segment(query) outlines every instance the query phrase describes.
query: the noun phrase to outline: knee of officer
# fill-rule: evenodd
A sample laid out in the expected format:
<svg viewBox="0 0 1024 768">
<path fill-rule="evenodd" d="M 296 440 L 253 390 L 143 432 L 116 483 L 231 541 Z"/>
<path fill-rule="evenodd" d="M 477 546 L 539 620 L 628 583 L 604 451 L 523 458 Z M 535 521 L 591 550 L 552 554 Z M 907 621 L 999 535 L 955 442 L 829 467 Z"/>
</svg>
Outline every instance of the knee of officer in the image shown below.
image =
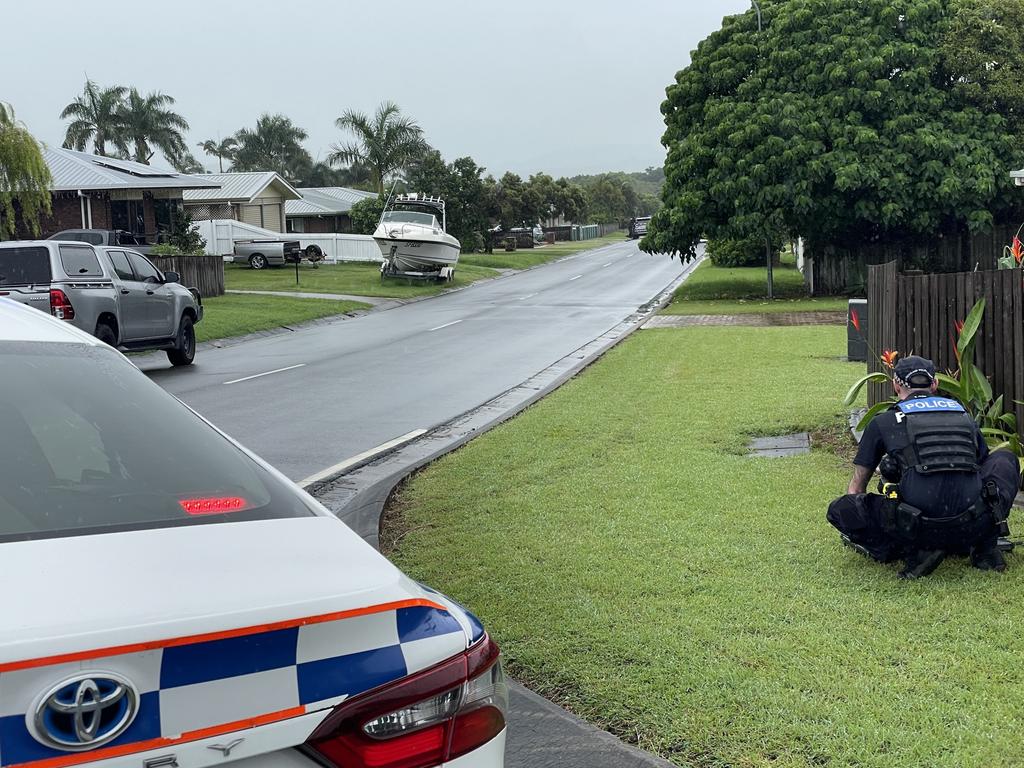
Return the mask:
<svg viewBox="0 0 1024 768">
<path fill-rule="evenodd" d="M 826 515 L 827 521 L 840 531 L 847 531 L 853 528 L 863 527 L 863 501 L 860 495 L 848 495 L 836 499 L 829 505 Z"/>
</svg>

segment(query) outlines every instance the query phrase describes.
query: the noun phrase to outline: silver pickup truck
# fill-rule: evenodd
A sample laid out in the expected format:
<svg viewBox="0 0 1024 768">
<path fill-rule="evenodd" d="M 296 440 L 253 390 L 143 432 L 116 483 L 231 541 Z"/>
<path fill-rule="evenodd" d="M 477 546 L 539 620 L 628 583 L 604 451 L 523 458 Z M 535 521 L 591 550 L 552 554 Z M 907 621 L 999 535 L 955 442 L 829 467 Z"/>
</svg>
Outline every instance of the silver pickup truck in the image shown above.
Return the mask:
<svg viewBox="0 0 1024 768">
<path fill-rule="evenodd" d="M 273 266 L 295 263 L 301 261 L 303 254 L 300 242 L 296 240 L 252 239 L 248 240 L 235 240 L 234 245 L 233 263 L 249 264 L 253 269 L 258 270 Z"/>
<path fill-rule="evenodd" d="M 29 305 L 69 322 L 112 346 L 128 350 L 165 349 L 171 363 L 177 366 L 191 364 L 195 354 L 195 326 L 203 317 L 202 299 L 197 290 L 181 286 L 176 272 L 163 273 L 141 254 L 126 248 L 94 246 L 79 242 L 43 241 L 0 242 L 0 297 Z"/>
</svg>

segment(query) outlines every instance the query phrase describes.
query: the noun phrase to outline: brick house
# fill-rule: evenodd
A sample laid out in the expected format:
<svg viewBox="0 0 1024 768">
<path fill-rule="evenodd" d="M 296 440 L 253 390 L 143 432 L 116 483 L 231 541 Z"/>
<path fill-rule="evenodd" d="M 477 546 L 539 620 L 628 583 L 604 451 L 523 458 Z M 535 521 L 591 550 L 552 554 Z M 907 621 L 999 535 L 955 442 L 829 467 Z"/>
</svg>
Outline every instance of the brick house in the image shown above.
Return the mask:
<svg viewBox="0 0 1024 768">
<path fill-rule="evenodd" d="M 209 178 L 217 187 L 212 189 L 191 189 L 184 192 L 184 203 L 194 221 L 222 219 L 231 219 L 278 232 L 285 232 L 285 204 L 300 199 L 300 193 L 278 174 L 272 171 L 259 172 L 233 172 L 208 174 L 203 178 Z"/>
<path fill-rule="evenodd" d="M 217 186 L 202 175 L 188 175 L 134 162 L 55 147 L 43 147 L 43 154 L 52 176 L 51 215 L 41 217 L 39 236 L 44 238 L 66 229 L 111 229 L 124 230 L 141 237 L 147 242 L 155 243 L 159 234 L 170 229 L 173 212 L 181 209 L 183 189 Z M 23 225 L 17 225 L 18 237 L 29 238 L 36 236 Z"/>
<path fill-rule="evenodd" d="M 301 233 L 351 233 L 352 229 L 349 212 L 353 204 L 364 199 L 377 197 L 376 193 L 341 187 L 323 187 L 319 188 L 298 188 L 301 199 L 287 201 L 285 205 L 285 210 L 288 232 Z"/>
</svg>

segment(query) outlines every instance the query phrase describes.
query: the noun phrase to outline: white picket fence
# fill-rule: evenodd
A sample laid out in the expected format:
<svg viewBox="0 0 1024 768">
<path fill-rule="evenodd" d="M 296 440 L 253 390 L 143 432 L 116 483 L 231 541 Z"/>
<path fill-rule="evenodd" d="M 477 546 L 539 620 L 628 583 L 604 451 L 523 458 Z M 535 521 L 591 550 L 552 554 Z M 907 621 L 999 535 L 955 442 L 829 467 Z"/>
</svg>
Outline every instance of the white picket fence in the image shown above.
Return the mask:
<svg viewBox="0 0 1024 768">
<path fill-rule="evenodd" d="M 210 255 L 232 256 L 234 249 L 234 241 L 249 239 L 278 239 L 299 240 L 303 249 L 311 245 L 319 246 L 329 264 L 344 261 L 382 262 L 382 256 L 373 238 L 367 235 L 357 235 L 337 233 L 322 234 L 304 233 L 280 233 L 231 219 L 215 219 L 194 222 L 206 243 L 205 252 Z"/>
</svg>

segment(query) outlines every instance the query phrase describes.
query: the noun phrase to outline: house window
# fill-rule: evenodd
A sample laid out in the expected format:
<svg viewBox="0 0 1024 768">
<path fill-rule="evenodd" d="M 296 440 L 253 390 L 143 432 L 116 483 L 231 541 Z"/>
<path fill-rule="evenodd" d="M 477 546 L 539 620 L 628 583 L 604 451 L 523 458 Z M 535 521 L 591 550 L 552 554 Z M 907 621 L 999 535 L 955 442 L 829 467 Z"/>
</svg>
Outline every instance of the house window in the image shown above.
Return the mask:
<svg viewBox="0 0 1024 768">
<path fill-rule="evenodd" d="M 157 233 L 160 234 L 172 232 L 173 227 L 174 217 L 181 215 L 183 204 L 181 200 L 169 199 L 154 199 L 153 203 L 156 223 Z"/>
<path fill-rule="evenodd" d="M 289 232 L 301 233 L 305 232 L 305 222 L 303 218 L 292 217 L 287 219 L 287 228 Z"/>
<path fill-rule="evenodd" d="M 111 220 L 113 229 L 126 231 L 138 235 L 145 235 L 145 224 L 143 200 L 112 200 L 110 204 L 111 210 Z"/>
</svg>

